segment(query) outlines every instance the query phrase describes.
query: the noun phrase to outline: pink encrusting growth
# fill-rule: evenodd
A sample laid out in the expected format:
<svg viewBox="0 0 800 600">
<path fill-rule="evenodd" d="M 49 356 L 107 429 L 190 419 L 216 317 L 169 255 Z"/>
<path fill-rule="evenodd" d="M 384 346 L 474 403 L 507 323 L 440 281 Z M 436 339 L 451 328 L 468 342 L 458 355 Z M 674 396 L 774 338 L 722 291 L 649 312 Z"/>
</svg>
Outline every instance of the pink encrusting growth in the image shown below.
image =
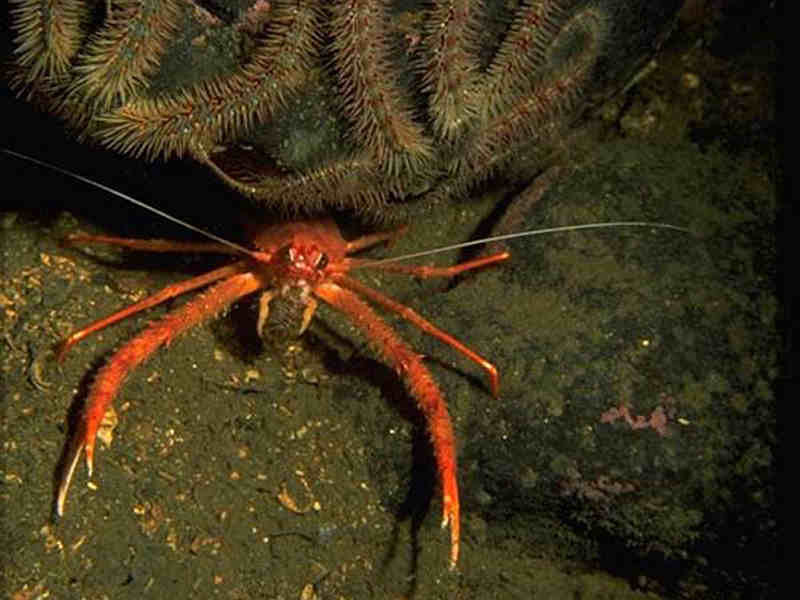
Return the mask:
<svg viewBox="0 0 800 600">
<path fill-rule="evenodd" d="M 668 421 L 667 414 L 662 406 L 658 406 L 652 411 L 648 417 L 641 415 L 632 415 L 628 407 L 620 404 L 620 408 L 612 407 L 602 414 L 600 418 L 601 423 L 613 423 L 620 419 L 624 421 L 634 430 L 648 429 L 652 429 L 662 436 L 668 435 L 667 423 Z"/>
</svg>

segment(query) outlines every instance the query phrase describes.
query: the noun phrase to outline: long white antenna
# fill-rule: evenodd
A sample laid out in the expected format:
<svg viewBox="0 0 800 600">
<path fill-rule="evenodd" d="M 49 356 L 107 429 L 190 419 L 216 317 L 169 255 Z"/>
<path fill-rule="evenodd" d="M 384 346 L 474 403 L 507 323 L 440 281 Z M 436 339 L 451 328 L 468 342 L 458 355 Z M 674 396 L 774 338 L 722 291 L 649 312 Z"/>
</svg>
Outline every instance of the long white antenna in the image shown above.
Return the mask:
<svg viewBox="0 0 800 600">
<path fill-rule="evenodd" d="M 371 267 L 411 259 L 482 244 L 524 237 L 577 230 L 626 227 L 641 227 L 670 229 L 687 233 L 692 233 L 689 229 L 665 223 L 640 221 L 617 221 L 615 222 L 601 222 L 523 231 L 473 240 L 413 253 L 373 261 L 367 260 L 354 265 L 353 269 Z M 221 244 L 225 245 L 254 258 L 258 258 L 259 254 L 243 246 L 223 238 L 171 215 L 144 202 L 91 179 L 39 159 L 4 148 L 0 148 L 4 153 L 49 169 L 67 176 L 114 195 L 161 217 L 185 227 Z"/>
<path fill-rule="evenodd" d="M 114 195 L 159 216 L 196 232 L 214 241 L 232 248 L 249 256 L 257 257 L 256 253 L 249 249 L 234 242 L 225 239 L 171 215 L 144 202 L 96 181 L 52 164 L 24 154 L 4 148 L 0 148 L 4 153 L 49 169 L 67 176 Z"/>
<path fill-rule="evenodd" d="M 477 245 L 523 237 L 530 237 L 538 235 L 578 230 L 625 227 L 643 227 L 669 229 L 680 231 L 686 233 L 692 233 L 689 229 L 665 223 L 640 221 L 617 221 L 615 222 L 602 222 L 564 226 L 543 229 L 531 230 L 500 235 L 473 240 L 428 250 L 361 263 L 356 268 L 370 267 L 385 264 L 392 262 L 410 259 L 467 247 Z"/>
</svg>

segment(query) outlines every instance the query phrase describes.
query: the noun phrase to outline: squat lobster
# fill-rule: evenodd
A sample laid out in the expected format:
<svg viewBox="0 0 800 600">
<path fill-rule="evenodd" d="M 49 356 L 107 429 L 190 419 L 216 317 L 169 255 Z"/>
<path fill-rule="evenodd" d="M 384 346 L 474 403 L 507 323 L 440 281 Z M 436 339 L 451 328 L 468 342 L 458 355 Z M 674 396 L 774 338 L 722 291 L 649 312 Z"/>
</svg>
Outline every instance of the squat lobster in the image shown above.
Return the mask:
<svg viewBox="0 0 800 600">
<path fill-rule="evenodd" d="M 368 235 L 348 242 L 344 240 L 336 224 L 330 219 L 302 221 L 264 227 L 253 237 L 254 252 L 231 243 L 185 243 L 161 240 L 142 240 L 79 234 L 66 239 L 71 244 L 99 243 L 155 252 L 207 252 L 244 255 L 240 260 L 183 282 L 170 285 L 151 296 L 76 331 L 60 344 L 57 354 L 60 361 L 72 346 L 90 334 L 138 312 L 195 289 L 214 283 L 209 289 L 148 327 L 121 347 L 99 371 L 89 392 L 84 409 L 67 443 L 63 470 L 58 480 L 55 509 L 58 516 L 63 514 L 67 493 L 81 452 L 85 450 L 88 473 L 91 478 L 96 434 L 106 412 L 127 375 L 161 346 L 168 343 L 179 334 L 213 316 L 238 299 L 261 290 L 257 328 L 259 335 L 264 336 L 271 301 L 287 300 L 303 311 L 298 333 L 306 329 L 320 300 L 343 312 L 365 336 L 381 358 L 397 371 L 425 417 L 432 442 L 443 495 L 443 527 L 450 526 L 451 536 L 450 566 L 455 567 L 459 555 L 460 523 L 454 435 L 445 399 L 422 359 L 360 296 L 398 314 L 424 331 L 451 346 L 485 370 L 489 377 L 491 392 L 497 396 L 499 383 L 498 372 L 494 365 L 408 307 L 353 279 L 346 273 L 357 267 L 373 267 L 420 277 L 446 277 L 506 260 L 510 253 L 502 252 L 447 267 L 381 265 L 347 255 L 392 238 L 397 232 Z"/>
</svg>

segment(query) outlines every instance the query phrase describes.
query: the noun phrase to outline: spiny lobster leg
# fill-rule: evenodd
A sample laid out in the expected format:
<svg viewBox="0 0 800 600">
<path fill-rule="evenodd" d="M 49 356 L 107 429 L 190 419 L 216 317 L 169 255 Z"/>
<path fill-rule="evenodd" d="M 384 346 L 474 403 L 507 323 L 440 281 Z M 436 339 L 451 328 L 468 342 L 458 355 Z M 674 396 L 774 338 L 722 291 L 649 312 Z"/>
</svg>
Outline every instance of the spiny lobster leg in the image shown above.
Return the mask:
<svg viewBox="0 0 800 600">
<path fill-rule="evenodd" d="M 418 327 L 425 332 L 447 344 L 477 364 L 486 371 L 490 381 L 490 388 L 494 398 L 499 395 L 499 374 L 497 368 L 489 361 L 446 332 L 440 329 L 409 307 L 363 284 L 356 280 L 341 274 L 336 274 L 336 281 L 347 288 L 398 314 Z"/>
<path fill-rule="evenodd" d="M 443 395 L 428 369 L 424 365 L 421 356 L 413 351 L 372 309 L 353 292 L 334 283 L 322 283 L 314 290 L 314 294 L 348 316 L 369 341 L 378 354 L 394 368 L 402 378 L 426 420 L 433 447 L 443 493 L 443 513 L 442 528 L 450 526 L 451 540 L 450 567 L 454 568 L 458 560 L 460 540 L 460 510 L 456 471 L 455 441 L 451 421 Z"/>
<path fill-rule="evenodd" d="M 480 268 L 507 260 L 511 256 L 509 252 L 504 251 L 498 253 L 477 258 L 450 266 L 442 267 L 423 265 L 403 265 L 392 263 L 381 263 L 369 265 L 370 261 L 367 259 L 361 259 L 372 268 L 378 269 L 389 272 L 395 272 L 407 274 L 417 278 L 452 277 L 466 271 Z M 354 262 L 359 259 L 353 259 Z"/>
<path fill-rule="evenodd" d="M 72 333 L 56 346 L 56 357 L 59 362 L 63 361 L 66 354 L 74 345 L 93 333 L 141 311 L 157 305 L 165 301 L 218 280 L 240 273 L 246 266 L 246 261 L 239 261 L 185 281 L 167 286 L 158 292 L 138 302 L 96 321 L 81 329 Z"/>
<path fill-rule="evenodd" d="M 68 443 L 63 462 L 63 469 L 59 475 L 55 509 L 58 517 L 62 515 L 67 494 L 81 451 L 85 449 L 87 469 L 90 478 L 93 470 L 93 456 L 96 434 L 105 413 L 128 374 L 161 346 L 168 343 L 179 334 L 213 316 L 237 299 L 261 288 L 261 281 L 251 273 L 241 273 L 222 281 L 178 309 L 150 325 L 141 333 L 121 347 L 98 373 L 87 398 L 85 406 Z"/>
<path fill-rule="evenodd" d="M 239 251 L 222 243 L 208 242 L 183 242 L 171 240 L 155 239 L 140 239 L 101 235 L 96 235 L 81 233 L 69 234 L 63 239 L 62 243 L 69 245 L 101 244 L 117 246 L 141 251 L 158 252 L 205 253 L 232 254 L 239 255 Z"/>
<path fill-rule="evenodd" d="M 345 254 L 350 254 L 373 246 L 383 242 L 387 242 L 391 243 L 395 240 L 403 235 L 407 230 L 406 225 L 393 230 L 365 235 L 347 242 L 346 247 Z"/>
</svg>

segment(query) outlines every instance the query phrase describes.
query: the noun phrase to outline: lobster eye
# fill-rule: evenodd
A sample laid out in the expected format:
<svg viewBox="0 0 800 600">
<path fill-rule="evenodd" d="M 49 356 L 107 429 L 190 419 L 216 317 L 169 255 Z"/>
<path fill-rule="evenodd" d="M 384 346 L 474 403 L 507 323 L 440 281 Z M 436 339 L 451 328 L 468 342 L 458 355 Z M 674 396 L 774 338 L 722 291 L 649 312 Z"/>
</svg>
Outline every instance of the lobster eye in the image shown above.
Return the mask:
<svg viewBox="0 0 800 600">
<path fill-rule="evenodd" d="M 287 245 L 279 248 L 275 253 L 273 259 L 276 264 L 282 264 L 287 265 L 293 263 L 295 258 L 295 253 L 291 246 Z"/>
<path fill-rule="evenodd" d="M 315 268 L 320 269 L 324 269 L 329 263 L 329 259 L 327 254 L 321 252 L 318 256 L 316 261 Z"/>
</svg>

